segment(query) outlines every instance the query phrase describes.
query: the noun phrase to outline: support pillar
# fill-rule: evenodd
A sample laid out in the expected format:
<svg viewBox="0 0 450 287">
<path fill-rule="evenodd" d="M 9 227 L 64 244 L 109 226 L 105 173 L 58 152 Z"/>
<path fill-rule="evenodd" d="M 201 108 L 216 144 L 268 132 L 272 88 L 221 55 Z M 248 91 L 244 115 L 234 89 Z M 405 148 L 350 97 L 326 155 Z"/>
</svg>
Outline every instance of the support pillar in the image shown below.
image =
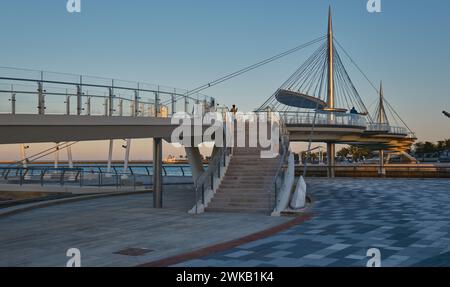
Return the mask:
<svg viewBox="0 0 450 287">
<path fill-rule="evenodd" d="M 162 138 L 154 138 L 153 141 L 153 208 L 162 208 L 163 206 L 162 191 L 163 193 L 162 180 L 163 180 L 162 175 L 162 153 L 163 145 Z"/>
<path fill-rule="evenodd" d="M 26 148 L 25 144 L 21 144 L 20 147 L 20 155 L 22 162 L 21 162 L 23 167 L 26 168 L 28 167 L 27 157 L 26 156 L 26 152 L 27 146 Z"/>
<path fill-rule="evenodd" d="M 202 175 L 204 171 L 202 158 L 198 147 L 185 147 L 185 151 L 188 159 L 188 161 L 191 167 L 193 179 L 195 181 Z"/>
<path fill-rule="evenodd" d="M 333 143 L 327 143 L 327 176 L 330 178 L 334 178 L 335 176 L 335 144 Z"/>
<path fill-rule="evenodd" d="M 127 139 L 126 142 L 125 151 L 124 166 L 123 168 L 125 173 L 127 172 L 129 163 L 130 150 L 131 146 L 131 139 Z"/>
<path fill-rule="evenodd" d="M 330 114 L 328 116 L 328 120 L 330 124 L 335 124 L 335 115 L 333 110 L 335 107 L 335 95 L 334 90 L 335 86 L 334 81 L 334 50 L 333 29 L 332 24 L 331 5 L 329 11 L 328 27 L 327 48 L 328 73 L 327 78 L 328 82 L 327 87 L 327 106 L 330 110 Z M 329 178 L 335 178 L 335 143 L 327 143 L 327 174 Z"/>
<path fill-rule="evenodd" d="M 385 165 L 384 158 L 384 150 L 380 150 L 379 153 L 379 166 L 380 164 L 379 170 L 379 174 L 381 177 L 385 177 L 386 175 Z"/>
<path fill-rule="evenodd" d="M 67 148 L 67 155 L 69 168 L 73 168 L 74 167 L 73 162 L 72 151 L 70 146 L 68 147 Z"/>
<path fill-rule="evenodd" d="M 54 163 L 54 167 L 56 170 L 59 166 L 59 149 L 60 149 L 58 145 L 58 143 L 56 143 L 55 148 L 56 149 L 55 154 Z"/>
<path fill-rule="evenodd" d="M 112 167 L 112 161 L 113 151 L 113 147 L 114 141 L 112 140 L 110 140 L 109 145 L 108 161 L 107 166 L 107 172 L 109 177 L 111 175 Z"/>
</svg>

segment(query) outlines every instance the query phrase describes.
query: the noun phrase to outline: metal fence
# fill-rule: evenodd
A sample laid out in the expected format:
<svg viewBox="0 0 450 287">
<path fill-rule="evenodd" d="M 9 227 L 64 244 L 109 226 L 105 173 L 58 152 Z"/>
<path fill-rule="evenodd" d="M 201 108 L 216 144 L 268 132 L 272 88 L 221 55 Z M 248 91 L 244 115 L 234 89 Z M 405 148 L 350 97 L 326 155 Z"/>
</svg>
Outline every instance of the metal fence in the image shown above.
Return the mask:
<svg viewBox="0 0 450 287">
<path fill-rule="evenodd" d="M 400 178 L 450 178 L 450 166 L 421 166 L 399 165 L 385 165 L 384 167 L 376 165 L 343 166 L 339 165 L 334 167 L 336 177 L 362 177 L 373 178 L 377 177 Z M 327 177 L 327 165 L 308 165 L 307 176 L 310 177 Z M 303 165 L 298 165 L 296 168 L 296 175 L 299 176 L 303 174 Z"/>
<path fill-rule="evenodd" d="M 126 116 L 167 117 L 177 112 L 193 113 L 196 104 L 201 104 L 206 111 L 216 106 L 215 99 L 199 93 L 192 94 L 186 90 L 151 84 L 98 77 L 13 68 L 5 67 L 0 67 L 0 113 L 7 114 L 42 114 L 81 115 Z"/>
<path fill-rule="evenodd" d="M 337 126 L 343 126 L 366 127 L 367 125 L 366 120 L 363 116 L 356 114 L 352 114 L 333 112 L 317 112 L 315 123 L 318 126 L 322 125 Z M 286 125 L 312 125 L 314 121 L 315 112 L 313 111 L 311 112 L 280 112 L 280 115 Z"/>
<path fill-rule="evenodd" d="M 153 186 L 152 177 L 153 171 L 151 167 L 131 167 L 126 171 L 119 167 L 113 167 L 112 172 L 107 172 L 104 167 L 89 167 L 63 168 L 41 167 L 0 167 L 0 183 L 5 184 L 14 184 L 23 185 L 32 184 L 44 186 L 47 185 L 55 185 L 73 187 L 131 187 L 135 188 L 139 186 L 148 187 Z M 163 167 L 163 183 L 167 185 L 174 184 L 192 184 L 192 174 L 189 166 L 176 166 L 172 167 Z"/>
</svg>

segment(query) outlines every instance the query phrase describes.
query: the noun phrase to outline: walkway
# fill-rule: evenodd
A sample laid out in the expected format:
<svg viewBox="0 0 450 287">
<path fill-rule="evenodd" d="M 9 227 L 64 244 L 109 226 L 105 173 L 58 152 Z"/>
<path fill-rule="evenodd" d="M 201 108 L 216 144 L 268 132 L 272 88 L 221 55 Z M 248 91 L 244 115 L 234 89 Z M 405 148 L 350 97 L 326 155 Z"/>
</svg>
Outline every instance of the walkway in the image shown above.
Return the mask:
<svg viewBox="0 0 450 287">
<path fill-rule="evenodd" d="M 381 266 L 450 266 L 450 180 L 350 179 L 309 179 L 310 189 L 315 201 L 312 211 L 316 214 L 313 219 L 276 235 L 240 246 L 227 251 L 214 254 L 207 257 L 182 263 L 177 266 L 359 266 L 364 267 L 367 262 L 366 252 L 370 248 L 378 248 L 381 252 Z"/>
<path fill-rule="evenodd" d="M 196 250 L 203 247 L 228 241 L 264 230 L 287 221 L 289 218 L 275 218 L 262 215 L 248 214 L 230 214 L 210 213 L 196 216 L 188 215 L 186 211 L 193 206 L 192 190 L 170 188 L 165 194 L 165 209 L 158 210 L 152 208 L 152 194 L 112 197 L 71 203 L 38 209 L 12 216 L 0 217 L 0 266 L 65 266 L 68 259 L 65 254 L 68 248 L 78 248 L 81 252 L 82 266 L 133 266 Z M 114 253 L 129 248 L 138 248 L 137 252 L 148 252 L 141 256 L 128 256 Z"/>
</svg>

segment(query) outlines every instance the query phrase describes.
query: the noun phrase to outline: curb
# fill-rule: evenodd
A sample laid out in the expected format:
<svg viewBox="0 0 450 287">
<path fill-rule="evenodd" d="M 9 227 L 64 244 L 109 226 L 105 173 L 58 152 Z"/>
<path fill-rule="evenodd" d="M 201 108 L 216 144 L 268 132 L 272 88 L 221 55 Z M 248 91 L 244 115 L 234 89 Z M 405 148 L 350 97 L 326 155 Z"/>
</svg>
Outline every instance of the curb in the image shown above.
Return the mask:
<svg viewBox="0 0 450 287">
<path fill-rule="evenodd" d="M 236 239 L 226 242 L 213 245 L 199 249 L 198 250 L 158 260 L 147 263 L 141 264 L 135 267 L 166 267 L 194 259 L 207 256 L 216 253 L 230 249 L 238 246 L 244 244 L 268 237 L 312 219 L 315 215 L 312 213 L 305 213 L 287 222 L 271 228 L 240 238 Z"/>
<path fill-rule="evenodd" d="M 42 208 L 69 203 L 72 203 L 86 200 L 95 199 L 106 197 L 123 196 L 138 194 L 151 193 L 152 191 L 133 191 L 116 193 L 96 194 L 75 196 L 73 197 L 43 201 L 27 204 L 18 205 L 17 208 L 11 207 L 7 207 L 5 211 L 0 210 L 0 218 L 2 218 L 37 209 Z"/>
</svg>

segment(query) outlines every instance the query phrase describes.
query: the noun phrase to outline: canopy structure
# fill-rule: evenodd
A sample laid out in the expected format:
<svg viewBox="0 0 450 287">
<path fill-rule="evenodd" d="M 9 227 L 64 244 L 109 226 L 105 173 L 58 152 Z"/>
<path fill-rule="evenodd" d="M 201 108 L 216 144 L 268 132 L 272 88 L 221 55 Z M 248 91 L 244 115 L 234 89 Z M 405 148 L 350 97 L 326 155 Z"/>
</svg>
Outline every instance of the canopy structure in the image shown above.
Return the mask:
<svg viewBox="0 0 450 287">
<path fill-rule="evenodd" d="M 318 98 L 306 95 L 299 92 L 291 91 L 289 90 L 279 89 L 275 95 L 277 101 L 285 105 L 292 107 L 302 108 L 309 109 L 323 109 L 326 107 L 327 103 Z"/>
</svg>

